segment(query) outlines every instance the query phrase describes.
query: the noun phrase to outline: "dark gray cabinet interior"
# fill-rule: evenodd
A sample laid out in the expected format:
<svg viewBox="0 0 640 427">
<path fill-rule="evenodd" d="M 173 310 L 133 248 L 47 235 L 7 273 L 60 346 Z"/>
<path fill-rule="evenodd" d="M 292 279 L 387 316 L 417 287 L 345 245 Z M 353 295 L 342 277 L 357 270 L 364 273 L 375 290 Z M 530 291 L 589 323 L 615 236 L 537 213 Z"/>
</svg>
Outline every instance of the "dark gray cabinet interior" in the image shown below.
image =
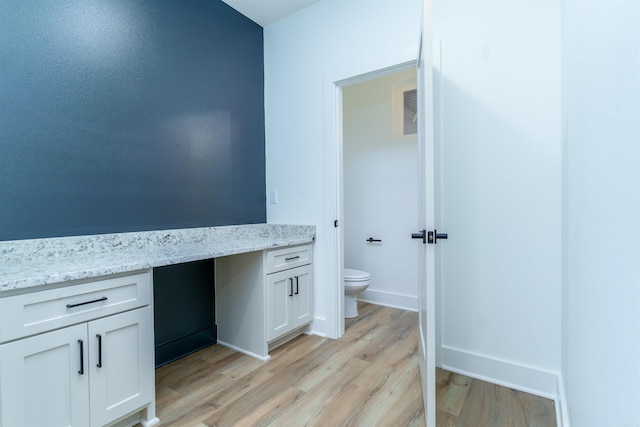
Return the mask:
<svg viewBox="0 0 640 427">
<path fill-rule="evenodd" d="M 155 343 L 156 367 L 164 365 L 217 342 L 217 327 L 215 323 L 215 297 L 214 274 L 214 260 L 210 259 L 155 268 L 153 272 L 154 291 Z"/>
</svg>

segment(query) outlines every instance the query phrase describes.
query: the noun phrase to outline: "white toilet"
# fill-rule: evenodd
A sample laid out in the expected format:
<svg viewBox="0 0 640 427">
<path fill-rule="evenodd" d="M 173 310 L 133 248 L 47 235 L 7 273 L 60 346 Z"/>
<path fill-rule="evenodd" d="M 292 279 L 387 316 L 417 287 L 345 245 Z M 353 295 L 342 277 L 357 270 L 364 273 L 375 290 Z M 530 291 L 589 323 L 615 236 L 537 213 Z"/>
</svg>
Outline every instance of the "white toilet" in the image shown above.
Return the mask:
<svg viewBox="0 0 640 427">
<path fill-rule="evenodd" d="M 370 283 L 370 274 L 363 271 L 352 269 L 344 269 L 344 279 L 345 301 L 345 318 L 353 318 L 358 316 L 357 301 L 356 295 L 367 289 Z"/>
</svg>

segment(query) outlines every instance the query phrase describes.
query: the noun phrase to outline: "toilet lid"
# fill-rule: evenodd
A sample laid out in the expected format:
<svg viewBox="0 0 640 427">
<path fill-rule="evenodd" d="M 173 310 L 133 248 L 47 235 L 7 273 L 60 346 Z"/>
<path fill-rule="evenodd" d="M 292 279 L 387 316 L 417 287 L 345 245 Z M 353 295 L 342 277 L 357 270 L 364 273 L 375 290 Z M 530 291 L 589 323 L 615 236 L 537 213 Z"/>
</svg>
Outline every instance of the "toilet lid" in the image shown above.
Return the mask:
<svg viewBox="0 0 640 427">
<path fill-rule="evenodd" d="M 344 279 L 350 281 L 362 281 L 369 280 L 370 276 L 370 274 L 366 272 L 358 270 L 352 269 L 346 269 L 345 267 L 344 272 Z"/>
</svg>

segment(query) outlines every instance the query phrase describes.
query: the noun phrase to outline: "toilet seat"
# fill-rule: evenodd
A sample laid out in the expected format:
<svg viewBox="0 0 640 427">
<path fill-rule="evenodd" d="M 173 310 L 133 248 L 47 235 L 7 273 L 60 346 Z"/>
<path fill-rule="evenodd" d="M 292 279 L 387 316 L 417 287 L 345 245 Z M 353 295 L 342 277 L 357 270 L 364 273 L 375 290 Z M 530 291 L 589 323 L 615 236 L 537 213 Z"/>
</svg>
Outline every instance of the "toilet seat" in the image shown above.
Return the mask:
<svg viewBox="0 0 640 427">
<path fill-rule="evenodd" d="M 370 280 L 370 274 L 366 272 L 358 270 L 352 269 L 346 269 L 345 267 L 344 272 L 344 281 L 353 282 L 357 282 L 366 281 Z"/>
</svg>

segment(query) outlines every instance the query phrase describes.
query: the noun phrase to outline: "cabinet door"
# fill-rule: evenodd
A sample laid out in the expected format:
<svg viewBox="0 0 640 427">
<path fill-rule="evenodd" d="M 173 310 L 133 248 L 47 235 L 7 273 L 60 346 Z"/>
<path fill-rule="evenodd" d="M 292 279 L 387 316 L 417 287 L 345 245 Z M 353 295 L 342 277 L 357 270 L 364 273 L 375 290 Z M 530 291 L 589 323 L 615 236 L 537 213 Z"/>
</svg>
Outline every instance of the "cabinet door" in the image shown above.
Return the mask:
<svg viewBox="0 0 640 427">
<path fill-rule="evenodd" d="M 154 348 L 151 307 L 147 307 L 89 322 L 91 390 L 91 426 L 102 426 L 144 406 L 152 400 L 154 384 L 154 361 L 153 352 Z"/>
<path fill-rule="evenodd" d="M 89 383 L 87 330 L 86 323 L 0 345 L 0 423 L 1 427 L 89 426 Z"/>
<path fill-rule="evenodd" d="M 266 324 L 267 330 L 267 341 L 271 341 L 293 329 L 291 312 L 291 308 L 293 295 L 293 279 L 289 270 L 271 274 L 266 276 L 266 306 L 265 311 L 267 318 Z"/>
<path fill-rule="evenodd" d="M 312 265 L 307 265 L 293 269 L 290 273 L 292 275 L 294 283 L 294 294 L 292 310 L 292 318 L 293 328 L 309 323 L 312 319 L 313 299 L 312 274 Z"/>
</svg>

